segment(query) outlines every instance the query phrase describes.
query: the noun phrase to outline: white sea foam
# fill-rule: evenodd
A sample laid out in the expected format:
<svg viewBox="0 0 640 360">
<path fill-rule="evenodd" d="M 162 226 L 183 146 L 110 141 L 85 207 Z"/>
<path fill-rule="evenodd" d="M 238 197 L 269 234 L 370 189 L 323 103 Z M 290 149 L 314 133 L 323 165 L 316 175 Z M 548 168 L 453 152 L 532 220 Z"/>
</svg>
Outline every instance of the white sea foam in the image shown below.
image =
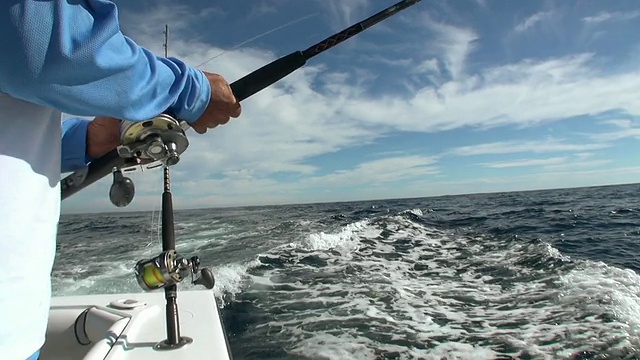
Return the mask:
<svg viewBox="0 0 640 360">
<path fill-rule="evenodd" d="M 242 291 L 249 278 L 247 270 L 252 267 L 258 265 L 257 261 L 241 264 L 232 264 L 216 267 L 211 271 L 214 273 L 215 281 L 214 293 L 218 299 L 222 299 L 221 307 L 223 307 L 232 300 L 234 296 Z"/>
<path fill-rule="evenodd" d="M 409 213 L 420 217 L 424 216 L 424 215 L 421 209 L 415 208 L 416 209 L 406 210 L 404 211 L 399 214 L 404 214 Z"/>
<path fill-rule="evenodd" d="M 564 358 L 581 351 L 607 352 L 614 355 L 640 348 L 638 333 L 640 318 L 640 279 L 634 272 L 588 261 L 571 260 L 549 244 L 502 241 L 479 235 L 459 234 L 425 227 L 398 215 L 379 221 L 365 221 L 352 224 L 331 233 L 312 234 L 298 246 L 282 247 L 269 253 L 273 259 L 282 258 L 284 263 L 253 278 L 263 296 L 269 296 L 272 306 L 278 306 L 276 320 L 265 325 L 297 340 L 292 352 L 314 358 L 341 359 L 373 358 L 384 352 L 402 359 L 492 359 L 498 354 L 546 359 Z M 567 271 L 551 270 L 545 263 L 555 261 L 566 262 Z M 327 262 L 324 267 L 312 268 L 303 260 L 311 257 Z M 283 290 L 275 285 L 289 285 Z M 253 292 L 250 285 L 246 291 Z"/>
<path fill-rule="evenodd" d="M 352 248 L 358 244 L 359 234 L 360 231 L 368 227 L 368 221 L 365 220 L 350 224 L 342 228 L 339 232 L 333 233 L 325 233 L 323 232 L 310 234 L 306 239 L 302 241 L 302 246 L 311 250 L 326 250 L 339 247 L 344 248 Z"/>
<path fill-rule="evenodd" d="M 111 261 L 107 262 L 90 263 L 83 265 L 77 265 L 55 273 L 52 280 L 53 286 L 53 294 L 58 296 L 67 295 L 82 295 L 100 293 L 125 293 L 129 292 L 136 293 L 142 291 L 135 280 L 133 273 L 133 268 L 131 262 L 126 261 L 114 262 Z M 99 272 L 95 271 L 100 268 L 106 270 Z"/>
</svg>

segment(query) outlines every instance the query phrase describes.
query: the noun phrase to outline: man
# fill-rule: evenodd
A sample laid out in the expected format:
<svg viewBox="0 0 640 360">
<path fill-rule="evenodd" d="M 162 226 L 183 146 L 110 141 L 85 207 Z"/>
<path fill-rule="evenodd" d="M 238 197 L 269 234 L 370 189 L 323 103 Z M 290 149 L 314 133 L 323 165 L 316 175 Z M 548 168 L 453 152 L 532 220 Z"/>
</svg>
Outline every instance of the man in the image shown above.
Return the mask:
<svg viewBox="0 0 640 360">
<path fill-rule="evenodd" d="M 187 122 L 200 134 L 241 114 L 241 109 L 225 80 L 218 75 L 204 73 L 187 66 L 179 60 L 158 57 L 124 36 L 119 29 L 116 5 L 106 0 L 7 0 L 0 4 L 0 162 L 0 297 L 0 357 L 4 360 L 35 359 L 44 341 L 50 301 L 50 275 L 53 263 L 60 202 L 61 150 L 65 153 L 64 170 L 73 170 L 111 145 L 117 122 L 112 118 L 143 121 L 166 111 Z M 64 141 L 61 141 L 61 112 L 85 116 L 100 116 L 95 122 L 77 120 L 65 122 Z M 102 144 L 104 149 L 95 149 L 92 144 Z M 95 151 L 86 158 L 86 150 Z"/>
</svg>

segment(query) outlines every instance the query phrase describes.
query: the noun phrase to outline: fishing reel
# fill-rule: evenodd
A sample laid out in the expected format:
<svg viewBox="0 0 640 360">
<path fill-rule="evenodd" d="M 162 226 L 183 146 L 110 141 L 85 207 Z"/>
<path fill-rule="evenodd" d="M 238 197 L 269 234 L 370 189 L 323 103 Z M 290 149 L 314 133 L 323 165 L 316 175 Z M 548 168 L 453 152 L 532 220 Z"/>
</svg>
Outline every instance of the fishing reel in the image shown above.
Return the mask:
<svg viewBox="0 0 640 360">
<path fill-rule="evenodd" d="M 189 143 L 184 131 L 179 122 L 171 116 L 164 114 L 160 114 L 152 119 L 141 122 L 122 121 L 120 128 L 121 145 L 117 149 L 118 153 L 122 158 L 129 159 L 137 159 L 145 168 L 150 169 L 163 165 L 171 166 L 176 164 L 180 161 L 180 156 L 187 148 Z M 133 169 L 138 169 L 134 165 Z"/>
<path fill-rule="evenodd" d="M 135 194 L 135 188 L 132 180 L 123 174 L 131 172 L 149 170 L 162 166 L 172 166 L 180 162 L 180 155 L 187 149 L 189 142 L 185 134 L 188 124 L 179 122 L 174 118 L 165 114 L 160 114 L 152 119 L 141 122 L 134 122 L 123 120 L 120 127 L 120 135 L 121 145 L 117 147 L 118 155 L 129 163 L 136 165 L 113 169 L 113 180 L 109 195 L 111 202 L 118 207 L 125 207 L 132 201 Z"/>
<path fill-rule="evenodd" d="M 163 252 L 157 256 L 151 259 L 138 261 L 135 267 L 135 276 L 141 288 L 147 291 L 151 291 L 178 284 L 191 275 L 193 285 L 201 285 L 208 289 L 213 289 L 215 282 L 214 276 L 210 269 L 206 268 L 200 269 L 200 259 L 196 256 L 187 259 L 180 255 L 174 250 L 170 250 Z"/>
</svg>

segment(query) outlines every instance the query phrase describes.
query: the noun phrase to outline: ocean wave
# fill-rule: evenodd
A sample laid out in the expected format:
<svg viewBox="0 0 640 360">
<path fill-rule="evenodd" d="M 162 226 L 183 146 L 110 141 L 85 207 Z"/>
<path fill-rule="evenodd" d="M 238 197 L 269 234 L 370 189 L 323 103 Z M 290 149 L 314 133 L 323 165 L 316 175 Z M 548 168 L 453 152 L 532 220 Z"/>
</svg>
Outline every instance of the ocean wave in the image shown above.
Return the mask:
<svg viewBox="0 0 640 360">
<path fill-rule="evenodd" d="M 423 358 L 474 359 L 504 357 L 566 358 L 589 351 L 617 354 L 632 351 L 639 345 L 630 338 L 636 334 L 634 326 L 622 324 L 636 314 L 640 303 L 629 281 L 619 279 L 630 274 L 609 269 L 606 275 L 619 280 L 606 282 L 605 273 L 594 280 L 594 272 L 600 265 L 587 261 L 574 261 L 549 244 L 540 241 L 524 242 L 500 239 L 485 235 L 432 228 L 410 219 L 420 214 L 411 210 L 391 216 L 382 216 L 349 224 L 331 233 L 313 233 L 298 243 L 279 247 L 259 257 L 260 265 L 247 269 L 253 280 L 238 296 L 270 298 L 259 307 L 273 317 L 268 323 L 259 325 L 284 342 L 297 344 L 289 349 L 290 353 L 317 358 L 358 358 L 387 357 L 407 359 Z M 584 291 L 585 285 L 595 282 L 612 291 Z M 627 292 L 613 291 L 614 284 L 625 284 Z M 598 298 L 600 306 L 581 306 Z"/>
</svg>

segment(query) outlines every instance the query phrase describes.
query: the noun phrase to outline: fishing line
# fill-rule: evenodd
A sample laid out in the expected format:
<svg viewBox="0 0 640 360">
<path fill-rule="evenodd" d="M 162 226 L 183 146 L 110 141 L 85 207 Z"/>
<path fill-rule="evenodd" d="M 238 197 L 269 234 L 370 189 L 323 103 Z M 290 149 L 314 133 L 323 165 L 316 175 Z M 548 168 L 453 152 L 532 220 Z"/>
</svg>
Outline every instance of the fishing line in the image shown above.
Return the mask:
<svg viewBox="0 0 640 360">
<path fill-rule="evenodd" d="M 154 242 L 160 242 L 160 230 L 161 226 L 159 218 L 158 216 L 158 220 L 157 225 L 154 221 L 155 215 L 155 203 L 152 208 L 151 219 L 150 232 L 149 239 L 150 241 L 144 247 L 148 247 L 154 244 Z M 156 235 L 154 239 L 154 236 L 154 228 L 156 231 Z"/>
<path fill-rule="evenodd" d="M 281 29 L 311 17 L 318 15 L 318 13 L 314 13 L 289 22 L 285 24 L 263 33 L 247 40 L 239 44 L 238 44 L 231 48 L 220 53 L 200 64 L 195 67 L 198 68 L 203 65 L 223 55 L 244 45 L 252 41 L 267 35 Z"/>
</svg>

